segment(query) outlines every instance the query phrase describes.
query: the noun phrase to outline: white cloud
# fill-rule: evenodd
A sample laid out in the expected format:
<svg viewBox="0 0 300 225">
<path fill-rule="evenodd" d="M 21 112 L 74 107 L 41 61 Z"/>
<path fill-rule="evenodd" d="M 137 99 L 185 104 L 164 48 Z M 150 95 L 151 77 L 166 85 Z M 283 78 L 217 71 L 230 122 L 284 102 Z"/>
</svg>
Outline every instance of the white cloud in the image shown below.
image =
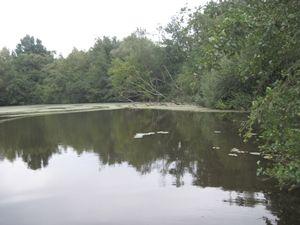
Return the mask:
<svg viewBox="0 0 300 225">
<path fill-rule="evenodd" d="M 28 34 L 32 35 L 41 39 L 46 47 L 50 50 L 55 50 L 59 53 L 68 54 L 75 45 L 79 49 L 87 49 L 92 46 L 96 37 L 107 36 L 116 36 L 120 38 L 127 36 L 138 27 L 146 28 L 148 32 L 154 33 L 159 25 L 165 25 L 176 12 L 187 3 L 191 7 L 205 4 L 208 0 L 25 0 L 0 0 L 0 27 L 1 31 L 0 40 L 0 48 L 5 46 L 13 50 L 22 37 Z"/>
</svg>

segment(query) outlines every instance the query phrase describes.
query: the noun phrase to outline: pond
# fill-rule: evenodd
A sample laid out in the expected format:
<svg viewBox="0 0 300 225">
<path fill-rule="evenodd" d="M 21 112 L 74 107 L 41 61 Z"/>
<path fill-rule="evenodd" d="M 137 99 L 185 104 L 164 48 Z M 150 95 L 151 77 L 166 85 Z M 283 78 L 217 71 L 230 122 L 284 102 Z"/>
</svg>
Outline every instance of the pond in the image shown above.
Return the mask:
<svg viewBox="0 0 300 225">
<path fill-rule="evenodd" d="M 245 115 L 236 113 L 214 113 L 180 112 L 153 110 L 119 110 L 111 111 L 86 112 L 30 117 L 0 123 L 0 225 L 94 225 L 104 224 L 147 225 L 157 224 L 166 225 L 194 225 L 198 224 L 213 225 L 251 225 L 262 224 L 299 225 L 299 198 L 278 191 L 270 180 L 256 175 L 257 161 L 262 161 L 259 156 L 248 153 L 257 151 L 257 146 L 252 143 L 244 144 L 238 133 L 238 128 Z M 134 138 L 135 134 L 154 132 L 139 138 Z M 230 152 L 234 148 L 246 152 L 243 154 Z"/>
</svg>

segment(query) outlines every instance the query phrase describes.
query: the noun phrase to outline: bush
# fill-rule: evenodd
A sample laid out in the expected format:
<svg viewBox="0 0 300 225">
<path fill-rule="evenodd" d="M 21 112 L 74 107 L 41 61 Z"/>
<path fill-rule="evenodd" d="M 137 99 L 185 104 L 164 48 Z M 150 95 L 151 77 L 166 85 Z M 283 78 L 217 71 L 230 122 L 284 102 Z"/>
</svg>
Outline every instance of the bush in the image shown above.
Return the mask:
<svg viewBox="0 0 300 225">
<path fill-rule="evenodd" d="M 277 82 L 274 88 L 267 88 L 266 95 L 265 97 L 261 97 L 253 103 L 248 123 L 246 124 L 247 132 L 245 135 L 246 139 L 251 137 L 255 126 L 259 125 L 259 136 L 264 144 L 260 146 L 262 153 L 271 155 L 274 161 L 273 166 L 265 171 L 267 174 L 277 178 L 281 184 L 291 184 L 300 183 L 300 131 L 299 127 L 300 121 L 300 60 L 283 75 L 285 79 Z"/>
</svg>

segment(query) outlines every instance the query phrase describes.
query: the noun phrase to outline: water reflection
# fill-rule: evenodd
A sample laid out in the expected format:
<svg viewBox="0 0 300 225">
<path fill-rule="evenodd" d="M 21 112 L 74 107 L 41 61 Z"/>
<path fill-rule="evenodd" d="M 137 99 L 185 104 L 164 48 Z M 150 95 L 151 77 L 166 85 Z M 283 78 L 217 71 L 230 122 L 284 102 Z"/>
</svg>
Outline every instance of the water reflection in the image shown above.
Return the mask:
<svg viewBox="0 0 300 225">
<path fill-rule="evenodd" d="M 62 203 L 61 198 L 67 198 L 71 201 L 78 201 L 91 205 L 84 209 L 101 211 L 107 221 L 102 221 L 97 213 L 79 212 L 81 219 L 73 220 L 65 217 L 71 221 L 51 218 L 49 224 L 81 224 L 123 224 L 198 224 L 202 221 L 206 224 L 221 224 L 222 220 L 221 216 L 228 219 L 228 224 L 274 224 L 278 214 L 279 224 L 297 224 L 298 220 L 297 216 L 286 216 L 298 211 L 284 209 L 287 205 L 271 204 L 279 198 L 266 193 L 271 185 L 256 177 L 256 156 L 244 154 L 234 158 L 227 155 L 233 147 L 248 151 L 257 150 L 254 145 L 243 143 L 237 132 L 237 126 L 231 121 L 244 119 L 242 115 L 175 112 L 160 111 L 122 110 L 44 116 L 22 119 L 0 124 L 0 166 L 8 166 L 0 172 L 0 182 L 6 183 L 1 178 L 13 170 L 9 165 L 16 167 L 20 166 L 17 177 L 14 182 L 24 187 L 19 174 L 29 176 L 34 187 L 44 182 L 48 184 L 24 196 L 19 197 L 0 188 L 0 217 L 6 215 L 2 221 L 9 225 L 10 220 L 7 215 L 14 215 L 7 206 L 8 202 L 18 202 L 13 209 L 31 201 L 47 202 L 47 207 L 55 211 L 46 216 L 56 216 L 60 213 L 53 206 L 58 202 L 63 205 L 68 203 Z M 109 210 L 115 204 L 127 207 L 127 211 L 120 211 L 122 222 L 117 220 Z M 132 139 L 137 132 L 161 131 L 169 131 L 168 135 L 158 134 L 138 139 Z M 133 209 L 138 210 L 146 201 L 151 205 L 143 209 L 144 216 L 131 217 Z M 206 204 L 213 210 L 221 210 L 215 214 L 203 213 Z M 35 181 L 37 174 L 42 174 L 43 179 L 56 178 L 50 181 Z M 165 199 L 165 205 L 158 206 L 155 198 Z M 101 199 L 109 206 L 102 206 L 94 199 Z M 170 213 L 158 212 L 169 207 Z M 179 202 L 181 196 L 185 202 L 181 207 Z M 72 205 L 72 213 L 80 209 Z M 39 224 L 29 219 L 27 224 Z M 1 196 L 6 196 L 6 200 L 1 201 Z M 29 169 L 21 167 L 25 163 Z M 85 213 L 93 216 L 89 219 Z M 287 213 L 280 213 L 283 208 Z M 150 220 L 149 215 L 156 217 Z M 213 149 L 214 145 L 221 149 Z M 39 211 L 36 206 L 29 205 Z M 236 213 L 233 218 L 230 213 Z M 157 187 L 164 187 L 158 191 Z M 1 205 L 6 205 L 5 210 Z M 109 204 L 113 200 L 114 204 Z M 242 210 L 246 207 L 247 211 Z"/>
<path fill-rule="evenodd" d="M 60 153 L 70 145 L 79 155 L 83 152 L 93 152 L 98 154 L 100 163 L 111 165 L 118 163 L 127 162 L 142 174 L 149 173 L 153 166 L 159 167 L 161 174 L 172 174 L 175 179 L 175 185 L 180 187 L 182 176 L 186 173 L 192 174 L 194 178 L 193 183 L 200 186 L 221 187 L 225 189 L 244 190 L 256 190 L 259 182 L 255 174 L 257 157 L 242 156 L 238 159 L 227 156 L 229 150 L 235 147 L 251 151 L 252 146 L 243 144 L 237 134 L 237 130 L 233 128 L 231 123 L 218 118 L 218 115 L 206 114 L 165 112 L 159 111 L 117 111 L 87 113 L 64 115 L 56 115 L 24 119 L 2 124 L 0 128 L 0 153 L 6 158 L 12 161 L 19 157 L 33 170 L 42 168 L 47 166 L 52 155 Z M 171 132 L 167 135 L 155 135 L 138 139 L 133 139 L 135 132 L 148 131 L 166 130 Z M 220 146 L 221 150 L 213 150 L 212 146 Z M 214 130 L 221 130 L 222 134 L 215 134 Z"/>
</svg>

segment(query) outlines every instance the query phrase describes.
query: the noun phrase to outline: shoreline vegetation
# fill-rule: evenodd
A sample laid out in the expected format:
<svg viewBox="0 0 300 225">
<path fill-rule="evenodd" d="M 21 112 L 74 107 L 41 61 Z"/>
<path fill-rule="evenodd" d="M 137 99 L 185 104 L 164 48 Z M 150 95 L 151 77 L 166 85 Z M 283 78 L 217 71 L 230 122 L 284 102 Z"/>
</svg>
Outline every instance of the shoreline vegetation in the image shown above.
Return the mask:
<svg viewBox="0 0 300 225">
<path fill-rule="evenodd" d="M 56 104 L 34 105 L 12 106 L 0 106 L 0 122 L 9 120 L 15 118 L 31 116 L 46 115 L 53 114 L 70 113 L 81 112 L 98 111 L 109 110 L 132 109 L 142 109 L 165 110 L 180 111 L 201 112 L 224 113 L 226 112 L 231 113 L 247 113 L 246 111 L 232 110 L 226 110 L 212 109 L 195 105 L 187 104 L 178 104 L 166 102 L 157 103 L 155 102 L 149 102 L 145 103 L 141 102 L 134 102 L 129 103 L 93 103 L 71 104 Z"/>
<path fill-rule="evenodd" d="M 152 40 L 146 30 L 138 29 L 130 35 L 120 40 L 115 37 L 100 36 L 87 51 L 75 49 L 67 56 L 58 56 L 55 52 L 46 48 L 39 39 L 27 34 L 13 50 L 3 48 L 0 52 L 0 106 L 10 105 L 75 104 L 97 102 L 181 102 L 222 110 L 241 110 L 250 112 L 248 119 L 241 127 L 241 133 L 246 141 L 251 138 L 257 139 L 261 153 L 272 156 L 273 164 L 263 170 L 259 167 L 258 172 L 276 178 L 281 186 L 300 184 L 300 53 L 300 0 L 225 0 L 208 2 L 205 6 L 192 9 L 184 7 L 163 27 L 159 27 L 159 42 Z M 22 110 L 32 113 L 58 112 L 62 110 L 75 111 L 80 109 L 54 105 L 43 110 L 36 106 L 20 106 Z M 197 106 L 173 106 L 177 109 L 193 109 Z M 115 103 L 103 107 L 118 108 Z M 88 110 L 97 110 L 101 107 L 95 105 Z M 12 116 L 15 108 L 10 108 Z M 142 107 L 141 103 L 137 107 Z"/>
</svg>

